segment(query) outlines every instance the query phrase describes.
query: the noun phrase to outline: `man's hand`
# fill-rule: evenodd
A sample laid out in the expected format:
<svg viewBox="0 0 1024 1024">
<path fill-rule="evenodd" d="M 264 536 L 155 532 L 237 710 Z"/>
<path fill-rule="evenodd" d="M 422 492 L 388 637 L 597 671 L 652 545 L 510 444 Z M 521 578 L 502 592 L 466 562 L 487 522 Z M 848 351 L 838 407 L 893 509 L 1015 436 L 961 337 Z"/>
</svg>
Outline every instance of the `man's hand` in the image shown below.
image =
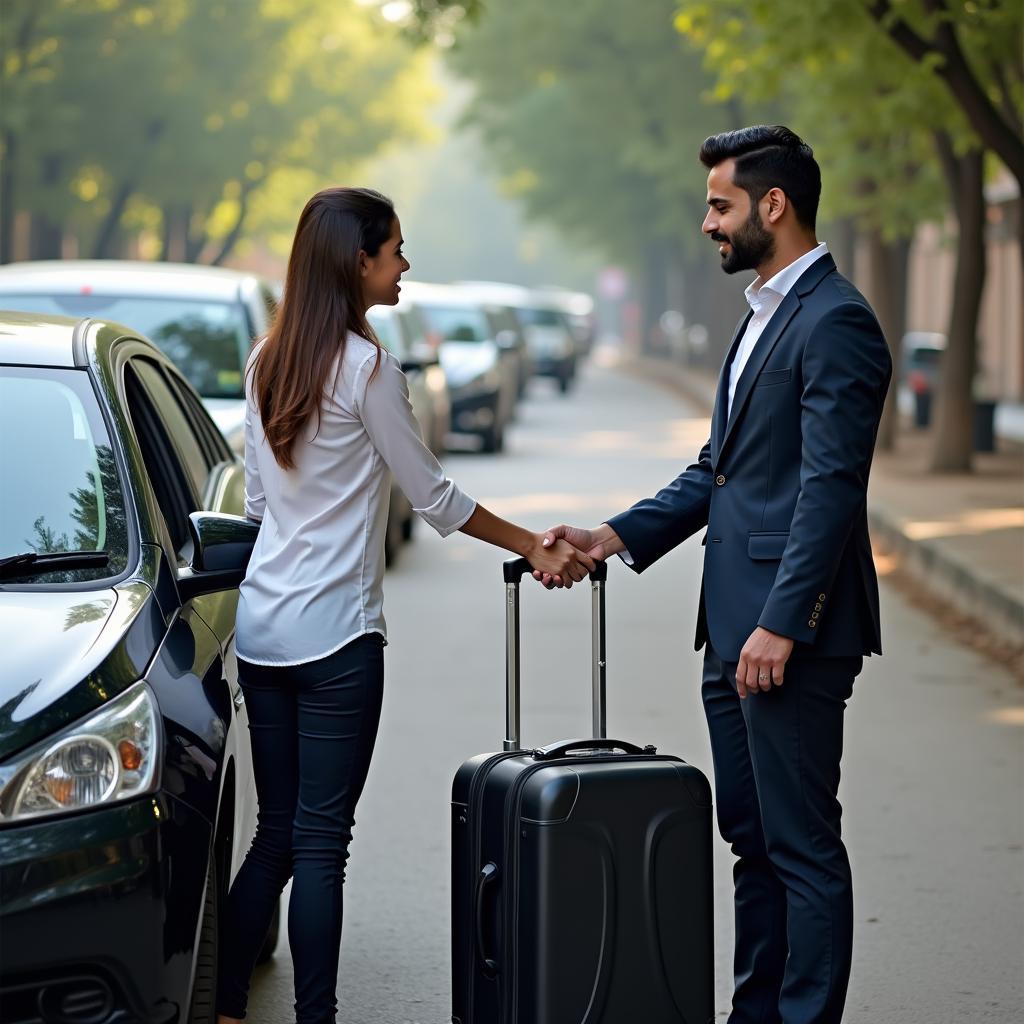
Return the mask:
<svg viewBox="0 0 1024 1024">
<path fill-rule="evenodd" d="M 578 549 L 565 539 L 559 539 L 549 542 L 547 535 L 535 534 L 530 548 L 526 556 L 531 565 L 535 567 L 534 577 L 549 581 L 549 589 L 556 587 L 569 589 L 576 582 L 583 580 L 596 564 L 592 556 Z"/>
<path fill-rule="evenodd" d="M 747 695 L 770 690 L 773 685 L 782 686 L 784 679 L 784 669 L 795 645 L 792 639 L 771 632 L 758 626 L 748 639 L 742 650 L 736 672 L 737 691 L 740 698 L 745 699 Z"/>
<path fill-rule="evenodd" d="M 551 547 L 561 540 L 565 541 L 595 561 L 602 561 L 624 549 L 623 543 L 614 531 L 605 523 L 592 530 L 564 525 L 556 526 L 545 533 L 543 543 L 545 547 Z M 551 574 L 535 570 L 532 576 L 550 590 L 560 585 Z"/>
</svg>

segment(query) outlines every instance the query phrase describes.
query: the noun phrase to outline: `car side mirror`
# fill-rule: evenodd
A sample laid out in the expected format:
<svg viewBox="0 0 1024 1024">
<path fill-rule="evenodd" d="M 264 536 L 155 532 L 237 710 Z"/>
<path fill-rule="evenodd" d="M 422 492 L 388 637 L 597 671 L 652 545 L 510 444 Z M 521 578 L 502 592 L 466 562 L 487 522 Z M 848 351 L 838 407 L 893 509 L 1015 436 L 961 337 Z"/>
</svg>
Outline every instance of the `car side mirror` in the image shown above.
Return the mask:
<svg viewBox="0 0 1024 1024">
<path fill-rule="evenodd" d="M 437 365 L 439 361 L 437 347 L 424 340 L 412 342 L 409 346 L 408 351 L 402 361 L 403 370 L 423 370 L 431 366 Z"/>
<path fill-rule="evenodd" d="M 517 334 L 509 328 L 498 331 L 495 341 L 501 351 L 509 351 L 517 348 Z"/>
<path fill-rule="evenodd" d="M 188 526 L 192 549 L 189 567 L 179 570 L 177 578 L 179 594 L 183 601 L 204 595 L 235 588 L 240 584 L 245 574 L 259 530 L 259 523 L 239 516 L 203 511 L 190 513 Z"/>
</svg>

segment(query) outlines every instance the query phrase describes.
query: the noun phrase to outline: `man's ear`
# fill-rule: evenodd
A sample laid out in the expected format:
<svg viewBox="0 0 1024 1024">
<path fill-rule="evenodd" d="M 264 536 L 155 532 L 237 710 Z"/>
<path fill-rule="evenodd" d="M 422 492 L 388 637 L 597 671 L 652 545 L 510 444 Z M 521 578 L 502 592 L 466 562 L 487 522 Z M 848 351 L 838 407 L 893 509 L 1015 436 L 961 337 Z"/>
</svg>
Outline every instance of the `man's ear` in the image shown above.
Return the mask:
<svg viewBox="0 0 1024 1024">
<path fill-rule="evenodd" d="M 773 224 L 780 222 L 788 206 L 788 199 L 785 193 L 779 187 L 770 188 L 764 197 L 768 202 L 767 220 Z"/>
</svg>

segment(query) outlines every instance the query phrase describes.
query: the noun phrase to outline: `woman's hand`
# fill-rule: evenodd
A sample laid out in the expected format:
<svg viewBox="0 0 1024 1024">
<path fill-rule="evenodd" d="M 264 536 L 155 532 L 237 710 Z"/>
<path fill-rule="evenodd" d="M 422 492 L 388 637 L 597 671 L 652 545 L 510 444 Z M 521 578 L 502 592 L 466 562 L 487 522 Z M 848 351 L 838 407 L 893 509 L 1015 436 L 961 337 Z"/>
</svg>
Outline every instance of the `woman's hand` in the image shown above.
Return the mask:
<svg viewBox="0 0 1024 1024">
<path fill-rule="evenodd" d="M 554 587 L 570 589 L 573 583 L 583 580 L 595 567 L 596 563 L 589 555 L 578 550 L 564 539 L 558 539 L 553 543 L 545 544 L 545 536 L 541 534 L 534 534 L 534 541 L 526 555 L 527 559 L 536 571 L 550 578 Z"/>
</svg>

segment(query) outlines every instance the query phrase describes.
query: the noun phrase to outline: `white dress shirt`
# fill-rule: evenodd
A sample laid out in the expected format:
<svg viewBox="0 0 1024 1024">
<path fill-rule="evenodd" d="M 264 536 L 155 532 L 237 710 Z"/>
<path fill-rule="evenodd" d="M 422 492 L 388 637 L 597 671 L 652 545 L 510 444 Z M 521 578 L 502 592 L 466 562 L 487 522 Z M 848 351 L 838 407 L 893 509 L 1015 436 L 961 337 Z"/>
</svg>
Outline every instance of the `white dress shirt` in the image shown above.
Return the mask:
<svg viewBox="0 0 1024 1024">
<path fill-rule="evenodd" d="M 781 270 L 765 283 L 759 276 L 745 289 L 745 297 L 754 314 L 747 323 L 745 332 L 740 342 L 730 368 L 728 384 L 728 403 L 726 409 L 727 422 L 731 413 L 736 386 L 755 346 L 771 318 L 795 283 L 809 267 L 828 251 L 826 243 L 822 243 Z"/>
<path fill-rule="evenodd" d="M 410 404 L 406 378 L 394 356 L 381 349 L 378 373 L 371 378 L 379 349 L 363 338 L 350 333 L 343 354 L 329 372 L 321 404 L 319 430 L 313 417 L 293 448 L 294 470 L 284 470 L 277 462 L 265 437 L 252 388 L 252 374 L 246 372 L 245 467 L 247 517 L 263 520 L 240 593 L 237 617 L 236 649 L 241 659 L 261 665 L 295 665 L 325 657 L 364 633 L 387 634 L 383 611 L 384 544 L 392 474 L 420 517 L 444 537 L 460 528 L 472 516 L 476 503 L 447 478 L 437 460 L 424 445 Z"/>
</svg>

